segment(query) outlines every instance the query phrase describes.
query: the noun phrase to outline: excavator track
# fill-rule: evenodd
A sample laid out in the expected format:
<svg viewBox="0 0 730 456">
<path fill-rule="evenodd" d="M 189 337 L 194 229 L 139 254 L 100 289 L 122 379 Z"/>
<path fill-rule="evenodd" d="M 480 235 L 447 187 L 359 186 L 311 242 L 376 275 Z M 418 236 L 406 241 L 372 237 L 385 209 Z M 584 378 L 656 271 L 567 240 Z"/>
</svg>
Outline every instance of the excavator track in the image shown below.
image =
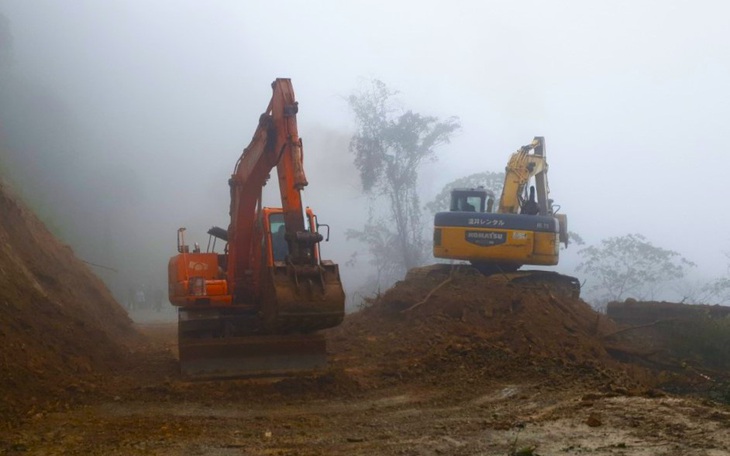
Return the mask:
<svg viewBox="0 0 730 456">
<path fill-rule="evenodd" d="M 556 293 L 569 298 L 578 299 L 580 296 L 581 285 L 579 279 L 552 271 L 534 270 L 519 271 L 493 274 L 488 276 L 488 280 L 496 282 L 502 282 L 512 286 L 517 286 L 523 288 L 532 288 L 545 290 Z"/>
<path fill-rule="evenodd" d="M 481 274 L 491 283 L 524 288 L 532 288 L 554 292 L 566 297 L 578 299 L 580 295 L 581 285 L 579 279 L 552 271 L 534 270 L 511 270 L 495 265 L 491 267 L 477 267 L 465 263 L 461 264 L 451 264 L 440 263 L 409 270 L 406 276 L 406 280 L 416 280 L 428 278 L 444 279 L 453 274 Z"/>
</svg>

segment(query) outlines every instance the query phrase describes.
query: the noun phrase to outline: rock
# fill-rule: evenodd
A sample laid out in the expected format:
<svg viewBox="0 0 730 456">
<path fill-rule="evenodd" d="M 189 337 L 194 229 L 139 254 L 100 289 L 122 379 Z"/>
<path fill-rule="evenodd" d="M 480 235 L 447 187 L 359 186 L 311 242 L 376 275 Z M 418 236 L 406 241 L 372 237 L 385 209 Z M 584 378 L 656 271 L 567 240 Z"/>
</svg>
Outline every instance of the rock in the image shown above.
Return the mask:
<svg viewBox="0 0 730 456">
<path fill-rule="evenodd" d="M 586 424 L 591 427 L 597 427 L 602 425 L 603 424 L 598 414 L 594 413 L 590 413 L 586 421 Z"/>
</svg>

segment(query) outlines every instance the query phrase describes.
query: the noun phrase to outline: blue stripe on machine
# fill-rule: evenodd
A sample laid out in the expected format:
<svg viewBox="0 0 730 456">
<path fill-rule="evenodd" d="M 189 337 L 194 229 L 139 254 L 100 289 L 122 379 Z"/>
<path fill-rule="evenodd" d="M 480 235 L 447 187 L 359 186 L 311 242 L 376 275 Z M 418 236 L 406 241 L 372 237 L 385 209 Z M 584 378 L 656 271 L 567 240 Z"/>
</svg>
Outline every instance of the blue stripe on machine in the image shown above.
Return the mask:
<svg viewBox="0 0 730 456">
<path fill-rule="evenodd" d="M 440 212 L 435 215 L 434 223 L 435 227 L 455 226 L 460 227 L 501 229 L 535 231 L 557 233 L 559 226 L 558 221 L 555 217 L 547 216 L 515 214 L 506 214 L 452 211 L 454 212 Z"/>
</svg>

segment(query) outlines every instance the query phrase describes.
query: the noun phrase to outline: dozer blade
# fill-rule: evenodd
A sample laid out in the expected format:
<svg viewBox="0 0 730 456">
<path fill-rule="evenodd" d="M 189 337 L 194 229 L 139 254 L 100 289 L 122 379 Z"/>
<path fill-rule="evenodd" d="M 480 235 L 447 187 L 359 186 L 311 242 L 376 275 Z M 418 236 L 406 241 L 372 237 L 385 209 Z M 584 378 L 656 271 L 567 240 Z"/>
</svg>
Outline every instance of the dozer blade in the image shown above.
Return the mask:
<svg viewBox="0 0 730 456">
<path fill-rule="evenodd" d="M 299 372 L 315 370 L 326 366 L 326 344 L 324 336 L 316 333 L 306 335 L 275 335 L 179 340 L 179 352 L 181 371 L 183 375 L 193 379 L 207 379 L 241 377 L 289 375 Z"/>
</svg>

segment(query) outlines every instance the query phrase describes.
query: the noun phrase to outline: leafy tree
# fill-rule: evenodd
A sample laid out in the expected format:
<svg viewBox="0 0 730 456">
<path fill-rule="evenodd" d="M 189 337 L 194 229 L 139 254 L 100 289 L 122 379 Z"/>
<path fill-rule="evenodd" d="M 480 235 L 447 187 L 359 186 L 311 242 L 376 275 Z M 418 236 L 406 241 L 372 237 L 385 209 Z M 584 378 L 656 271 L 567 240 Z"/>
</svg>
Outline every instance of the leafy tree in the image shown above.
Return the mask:
<svg viewBox="0 0 730 456">
<path fill-rule="evenodd" d="M 590 275 L 596 281 L 590 288 L 602 302 L 620 300 L 630 294 L 639 299 L 646 299 L 662 283 L 683 278 L 687 268 L 695 265 L 676 252 L 655 246 L 639 234 L 630 234 L 618 237 L 613 237 L 602 240 L 599 246 L 591 246 L 578 251 L 583 260 L 576 269 Z"/>
<path fill-rule="evenodd" d="M 702 293 L 698 293 L 703 300 L 700 301 L 694 300 L 698 303 L 703 303 L 707 304 L 711 301 L 717 301 L 725 303 L 730 301 L 730 252 L 723 252 L 729 262 L 724 276 L 715 279 L 701 287 Z M 693 299 L 692 294 L 688 298 Z"/>
<path fill-rule="evenodd" d="M 728 264 L 724 275 L 713 278 L 685 279 L 673 284 L 672 288 L 680 298 L 679 303 L 696 304 L 708 304 L 725 303 L 730 301 L 730 264 Z M 730 252 L 724 252 L 725 257 L 730 261 Z"/>
<path fill-rule="evenodd" d="M 709 287 L 712 297 L 724 303 L 730 301 L 730 277 L 723 277 L 713 281 Z"/>
<path fill-rule="evenodd" d="M 679 297 L 679 303 L 694 304 L 710 304 L 725 299 L 727 291 L 730 290 L 730 283 L 724 278 L 720 278 L 709 281 L 698 279 L 696 280 L 684 279 L 673 284 L 672 289 Z"/>
<path fill-rule="evenodd" d="M 350 142 L 350 150 L 355 156 L 354 162 L 359 172 L 363 190 L 371 198 L 371 205 L 385 200 L 387 208 L 387 216 L 377 217 L 372 211 L 368 224 L 361 230 L 350 230 L 347 237 L 361 240 L 367 244 L 374 261 L 378 263 L 378 270 L 384 272 L 392 279 L 423 262 L 425 241 L 421 215 L 420 200 L 416 190 L 419 171 L 424 163 L 436 159 L 436 148 L 450 141 L 451 136 L 461 127 L 457 118 L 452 117 L 442 121 L 436 117 L 421 115 L 410 110 L 404 111 L 397 109 L 393 97 L 398 93 L 389 89 L 382 81 L 372 80 L 367 89 L 349 96 L 348 103 L 355 116 L 357 130 Z"/>
<path fill-rule="evenodd" d="M 570 243 L 575 244 L 580 246 L 585 245 L 585 242 L 582 237 L 577 232 L 569 231 L 568 230 L 568 235 L 570 242 Z"/>
<path fill-rule="evenodd" d="M 500 198 L 505 177 L 504 172 L 497 172 L 485 171 L 483 172 L 475 173 L 455 180 L 445 185 L 443 189 L 439 192 L 433 200 L 425 205 L 425 209 L 433 214 L 442 211 L 448 210 L 450 203 L 450 194 L 452 189 L 457 188 L 475 188 L 481 186 L 488 190 L 494 192 L 496 198 Z"/>
<path fill-rule="evenodd" d="M 392 259 L 393 253 L 397 251 L 397 238 L 383 220 L 372 220 L 365 224 L 362 230 L 348 230 L 347 234 L 348 238 L 357 240 L 367 245 L 370 255 L 368 262 L 373 268 L 374 273 L 366 279 L 358 293 L 364 296 L 375 290 L 380 291 L 380 287 L 391 281 L 403 272 L 401 263 Z M 347 263 L 351 265 L 358 259 L 357 251 Z M 386 261 L 383 259 L 391 259 Z"/>
</svg>

